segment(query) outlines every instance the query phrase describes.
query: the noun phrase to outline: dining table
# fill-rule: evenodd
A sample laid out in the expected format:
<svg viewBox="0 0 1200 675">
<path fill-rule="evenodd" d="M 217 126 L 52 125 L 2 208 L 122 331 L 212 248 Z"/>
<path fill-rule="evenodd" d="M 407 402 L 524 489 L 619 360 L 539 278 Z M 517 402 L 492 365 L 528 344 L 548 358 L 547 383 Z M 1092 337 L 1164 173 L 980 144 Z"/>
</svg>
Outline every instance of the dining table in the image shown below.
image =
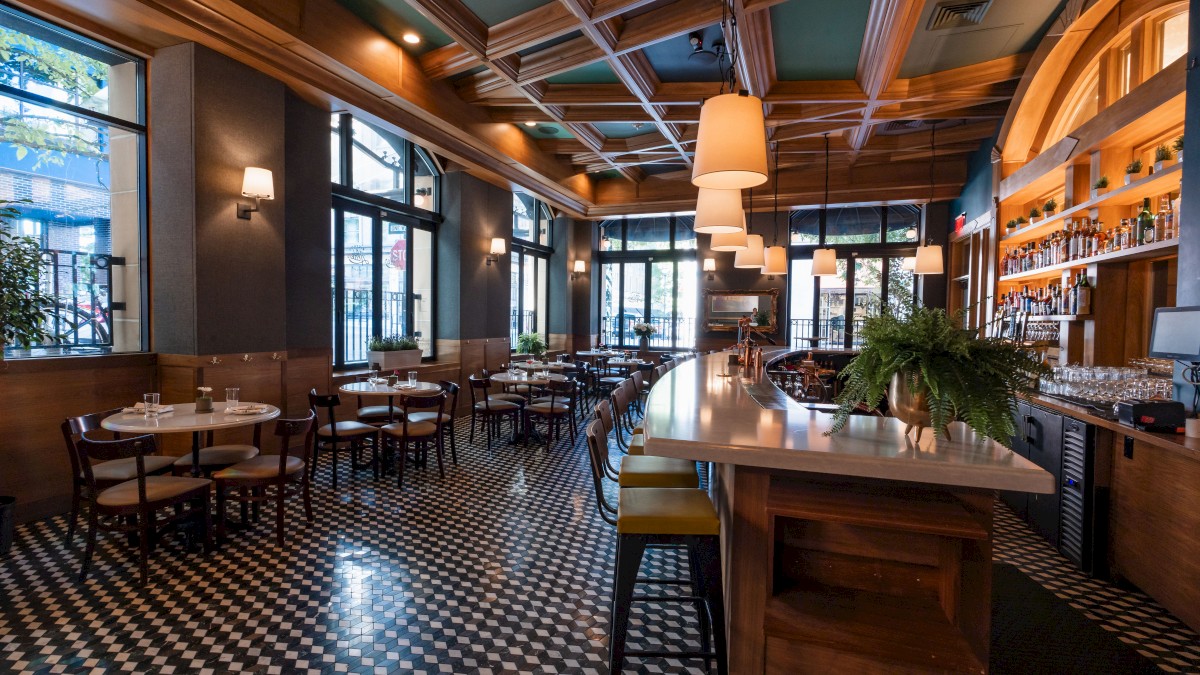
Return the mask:
<svg viewBox="0 0 1200 675">
<path fill-rule="evenodd" d="M 393 386 L 384 381 L 378 382 L 363 381 L 348 383 L 339 387 L 339 393 L 349 395 L 371 398 L 386 398 L 389 411 L 389 423 L 395 422 L 393 401 L 395 397 L 408 395 L 423 396 L 433 396 L 443 391 L 443 387 L 437 383 L 419 381 L 410 386 L 406 379 Z"/>
<path fill-rule="evenodd" d="M 107 417 L 101 423 L 102 428 L 116 432 L 138 434 L 192 433 L 192 476 L 200 476 L 200 454 L 201 432 L 255 425 L 278 418 L 281 413 L 279 408 L 271 404 L 240 402 L 237 407 L 238 412 L 227 412 L 225 402 L 212 402 L 213 411 L 196 413 L 196 403 L 171 404 L 169 412 L 161 412 L 155 417 L 147 417 L 143 411 L 125 412 Z"/>
</svg>

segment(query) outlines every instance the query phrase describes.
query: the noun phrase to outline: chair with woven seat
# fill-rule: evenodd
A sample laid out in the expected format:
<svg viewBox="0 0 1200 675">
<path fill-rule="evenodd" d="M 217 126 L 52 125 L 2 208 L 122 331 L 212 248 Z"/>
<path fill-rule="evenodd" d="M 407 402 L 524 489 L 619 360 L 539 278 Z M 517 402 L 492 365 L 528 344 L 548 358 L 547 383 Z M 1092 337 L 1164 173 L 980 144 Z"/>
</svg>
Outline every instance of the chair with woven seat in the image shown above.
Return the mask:
<svg viewBox="0 0 1200 675">
<path fill-rule="evenodd" d="M 260 453 L 261 425 L 255 424 L 253 428 L 252 444 L 213 444 L 214 435 L 211 430 L 206 433 L 205 447 L 199 449 L 199 474 L 210 476 L 214 472 L 253 458 Z M 177 458 L 172 469 L 174 475 L 193 475 L 193 454 L 189 452 Z"/>
<path fill-rule="evenodd" d="M 491 451 L 493 431 L 498 434 L 501 422 L 506 418 L 510 420 L 515 438 L 524 405 L 512 401 L 495 398 L 488 393 L 492 383 L 489 377 L 477 377 L 473 375 L 467 379 L 471 390 L 472 408 L 469 440 L 473 442 L 477 422 L 486 429 L 487 447 Z"/>
<path fill-rule="evenodd" d="M 571 378 L 561 380 L 550 380 L 546 386 L 548 394 L 544 399 L 536 399 L 524 408 L 523 415 L 526 443 L 538 419 L 546 421 L 546 450 L 549 451 L 555 439 L 562 441 L 560 424 L 565 422 L 569 428 L 569 436 L 573 445 L 576 438 L 576 429 L 572 421 L 573 412 L 572 405 L 577 383 Z"/>
<path fill-rule="evenodd" d="M 372 454 L 371 465 L 374 478 L 379 479 L 379 439 L 380 429 L 372 425 L 356 421 L 337 422 L 335 409 L 342 404 L 339 394 L 319 395 L 313 388 L 308 395 L 310 407 L 318 424 L 320 419 L 318 408 L 326 409 L 329 422 L 316 430 L 316 437 L 309 466 L 310 478 L 315 477 L 316 466 L 322 450 L 327 450 L 331 453 L 332 489 L 336 490 L 338 477 L 337 466 L 337 451 L 343 446 L 348 446 L 351 453 L 351 464 L 352 468 L 358 464 L 357 459 L 365 447 L 364 442 L 369 441 Z"/>
<path fill-rule="evenodd" d="M 614 432 L 611 410 L 607 402 L 602 402 L 594 408 L 594 419 L 600 423 L 603 434 L 604 445 L 601 456 L 602 462 L 601 467 L 606 477 L 617 482 L 622 487 L 699 487 L 699 480 L 696 463 L 689 460 L 646 455 L 640 445 L 623 458 L 618 469 L 612 465 L 609 449 L 608 436 Z"/>
<path fill-rule="evenodd" d="M 442 379 L 438 384 L 447 395 L 447 410 L 440 413 L 430 410 L 425 411 L 415 410 L 407 413 L 406 417 L 413 422 L 420 422 L 437 421 L 443 426 L 443 436 L 448 437 L 452 460 L 453 464 L 458 465 L 456 450 L 455 427 L 457 412 L 457 399 L 460 389 L 459 385 Z"/>
<path fill-rule="evenodd" d="M 80 437 L 75 445 L 91 502 L 89 512 L 87 543 L 81 567 L 80 581 L 86 580 L 100 530 L 137 535 L 140 575 L 143 586 L 148 580 L 148 560 L 152 543 L 164 527 L 186 519 L 195 522 L 201 529 L 205 553 L 212 549 L 210 499 L 212 481 L 204 478 L 147 474 L 146 458 L 156 456 L 157 448 L 152 434 L 106 441 Z M 100 489 L 93 467 L 93 462 L 128 460 L 135 465 L 135 477 L 104 489 Z M 169 514 L 160 519 L 158 512 L 167 509 Z"/>
<path fill-rule="evenodd" d="M 605 494 L 602 449 L 607 447 L 600 420 L 595 420 L 585 429 L 598 511 L 602 518 L 617 528 L 616 560 L 610 618 L 609 674 L 621 673 L 627 657 L 662 657 L 678 659 L 703 659 L 706 667 L 715 659 L 719 675 L 728 673 L 720 555 L 720 522 L 712 503 L 705 491 L 691 487 L 620 487 L 616 507 L 612 507 Z M 627 649 L 628 626 L 632 604 L 638 601 L 675 601 L 694 604 L 699 612 L 700 650 L 635 651 Z M 689 579 L 646 579 L 638 575 L 647 548 L 684 548 L 687 552 Z M 691 586 L 692 594 L 687 596 L 646 596 L 635 593 L 638 584 Z"/>
<path fill-rule="evenodd" d="M 313 523 L 313 513 L 311 501 L 311 477 L 307 468 L 311 462 L 316 414 L 311 410 L 306 417 L 299 419 L 279 419 L 275 421 L 274 434 L 280 439 L 279 455 L 260 455 L 216 472 L 213 476 L 216 487 L 218 541 L 225 542 L 225 502 L 229 499 L 245 504 L 275 501 L 276 529 L 276 544 L 282 548 L 285 544 L 284 516 L 286 498 L 298 495 L 302 497 L 307 522 Z M 292 440 L 299 437 L 303 439 L 299 454 L 294 454 Z"/>
<path fill-rule="evenodd" d="M 68 528 L 68 540 L 73 547 L 76 526 L 80 515 L 81 503 L 86 498 L 89 502 L 93 499 L 81 465 L 76 444 L 79 438 L 100 430 L 102 420 L 123 411 L 121 407 L 67 419 L 60 426 L 65 440 L 72 471 L 72 502 Z M 102 490 L 137 477 L 137 461 L 133 458 L 124 458 L 93 464 L 91 468 L 97 489 Z M 170 473 L 176 458 L 171 456 L 154 455 L 142 457 L 147 475 L 158 475 Z"/>
<path fill-rule="evenodd" d="M 399 397 L 402 411 L 401 421 L 386 425 L 381 428 L 385 445 L 385 456 L 389 457 L 389 462 L 393 451 L 398 452 L 398 487 L 403 485 L 404 471 L 410 449 L 415 453 L 418 465 L 423 466 L 426 461 L 429 445 L 434 444 L 440 477 L 444 477 L 443 440 L 444 423 L 440 422 L 448 396 L 444 390 L 433 394 L 410 394 Z M 414 420 L 409 415 L 415 415 L 417 410 L 433 412 L 433 418 L 422 421 Z"/>
</svg>

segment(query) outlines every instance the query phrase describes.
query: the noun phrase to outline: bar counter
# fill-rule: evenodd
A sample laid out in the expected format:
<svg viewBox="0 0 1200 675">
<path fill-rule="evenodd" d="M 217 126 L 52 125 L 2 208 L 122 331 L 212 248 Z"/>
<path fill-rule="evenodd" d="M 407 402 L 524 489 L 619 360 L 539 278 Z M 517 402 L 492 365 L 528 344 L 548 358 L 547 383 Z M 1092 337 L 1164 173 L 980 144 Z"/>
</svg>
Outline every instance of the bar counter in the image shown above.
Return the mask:
<svg viewBox="0 0 1200 675">
<path fill-rule="evenodd" d="M 987 672 L 990 625 L 992 511 L 995 490 L 1054 493 L 1054 476 L 998 444 L 976 436 L 963 423 L 952 424 L 950 442 L 927 430 L 918 445 L 903 433 L 904 424 L 893 418 L 855 416 L 837 435 L 825 436 L 833 415 L 807 409 L 778 390 L 761 372 L 750 377 L 728 372 L 726 352 L 688 360 L 666 374 L 651 390 L 643 423 L 646 454 L 714 462 L 712 492 L 721 516 L 731 673 L 790 673 L 905 669 L 909 672 Z M 790 353 L 779 348 L 767 354 L 767 362 Z"/>
</svg>

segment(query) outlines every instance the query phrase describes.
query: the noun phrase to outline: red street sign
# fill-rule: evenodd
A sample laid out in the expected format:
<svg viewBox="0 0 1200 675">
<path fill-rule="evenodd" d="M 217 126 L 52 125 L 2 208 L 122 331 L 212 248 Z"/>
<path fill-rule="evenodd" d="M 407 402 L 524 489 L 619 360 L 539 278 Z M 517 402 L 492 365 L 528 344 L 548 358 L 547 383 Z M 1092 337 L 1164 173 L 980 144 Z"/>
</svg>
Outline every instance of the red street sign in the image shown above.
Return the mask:
<svg viewBox="0 0 1200 675">
<path fill-rule="evenodd" d="M 406 265 L 406 239 L 402 238 L 396 241 L 392 247 L 389 254 L 391 267 L 400 270 L 404 270 Z"/>
</svg>

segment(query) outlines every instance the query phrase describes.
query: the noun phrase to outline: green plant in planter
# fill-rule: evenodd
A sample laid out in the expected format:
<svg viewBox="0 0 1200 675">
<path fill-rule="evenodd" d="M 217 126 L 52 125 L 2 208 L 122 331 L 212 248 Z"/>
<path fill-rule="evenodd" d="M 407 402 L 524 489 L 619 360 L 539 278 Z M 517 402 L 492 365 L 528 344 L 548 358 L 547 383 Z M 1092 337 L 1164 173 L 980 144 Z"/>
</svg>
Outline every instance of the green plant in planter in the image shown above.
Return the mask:
<svg viewBox="0 0 1200 675">
<path fill-rule="evenodd" d="M 769 313 L 765 310 L 759 309 L 756 313 L 754 317 L 755 322 L 758 326 L 763 327 L 768 326 L 770 322 Z"/>
<path fill-rule="evenodd" d="M 1030 219 L 1041 217 L 1041 213 L 1037 207 L 1033 207 L 1030 211 L 1029 216 Z"/>
<path fill-rule="evenodd" d="M 1171 160 L 1173 156 L 1169 148 L 1165 145 L 1159 145 L 1155 150 L 1155 162 L 1163 162 Z"/>
<path fill-rule="evenodd" d="M 829 435 L 841 431 L 853 411 L 861 405 L 873 410 L 879 405 L 896 375 L 907 379 L 909 389 L 915 394 L 924 396 L 929 408 L 930 426 L 939 430 L 955 419 L 962 420 L 977 432 L 1008 446 L 1014 431 L 1013 410 L 1017 394 L 1031 391 L 1037 377 L 1050 373 L 1034 354 L 1000 338 L 977 338 L 973 332 L 961 329 L 963 310 L 949 316 L 944 310 L 920 306 L 901 316 L 889 308 L 883 308 L 880 315 L 866 319 L 861 330 L 864 345 L 861 351 L 840 374 L 846 385 L 836 399 L 838 406 Z"/>
<path fill-rule="evenodd" d="M 1181 135 L 1175 139 L 1172 146 L 1176 153 L 1182 153 L 1184 149 L 1184 137 L 1185 136 Z"/>
<path fill-rule="evenodd" d="M 1010 219 L 1006 224 L 1006 229 L 1013 230 L 1017 229 L 1018 225 L 1016 219 Z"/>
<path fill-rule="evenodd" d="M 546 352 L 547 347 L 540 334 L 532 332 L 520 334 L 517 339 L 517 352 L 522 353 L 527 353 L 539 358 Z"/>
<path fill-rule="evenodd" d="M 1028 223 L 1027 219 L 1023 216 L 1019 216 L 1016 218 L 1016 222 L 1018 225 L 1022 225 Z"/>
<path fill-rule="evenodd" d="M 12 231 L 10 222 L 20 215 L 10 201 L 0 200 L 0 351 L 5 344 L 26 347 L 55 337 L 43 319 L 43 307 L 55 305 L 55 297 L 40 290 L 41 252 L 38 241 L 32 237 L 18 236 Z"/>
<path fill-rule="evenodd" d="M 393 335 L 385 337 L 373 336 L 368 340 L 368 351 L 388 352 L 420 349 L 419 344 L 414 338 L 405 336 Z"/>
<path fill-rule="evenodd" d="M 1094 183 L 1093 182 L 1092 188 L 1098 190 L 1107 188 L 1109 185 L 1109 179 L 1105 176 L 1103 176 Z"/>
<path fill-rule="evenodd" d="M 1128 164 L 1125 170 L 1125 174 L 1137 174 L 1141 172 L 1143 167 L 1143 162 L 1139 159 L 1137 159 Z"/>
<path fill-rule="evenodd" d="M 1043 208 L 1043 212 L 1048 215 L 1049 215 L 1056 211 L 1058 205 L 1055 199 L 1051 198 L 1044 203 Z"/>
</svg>

